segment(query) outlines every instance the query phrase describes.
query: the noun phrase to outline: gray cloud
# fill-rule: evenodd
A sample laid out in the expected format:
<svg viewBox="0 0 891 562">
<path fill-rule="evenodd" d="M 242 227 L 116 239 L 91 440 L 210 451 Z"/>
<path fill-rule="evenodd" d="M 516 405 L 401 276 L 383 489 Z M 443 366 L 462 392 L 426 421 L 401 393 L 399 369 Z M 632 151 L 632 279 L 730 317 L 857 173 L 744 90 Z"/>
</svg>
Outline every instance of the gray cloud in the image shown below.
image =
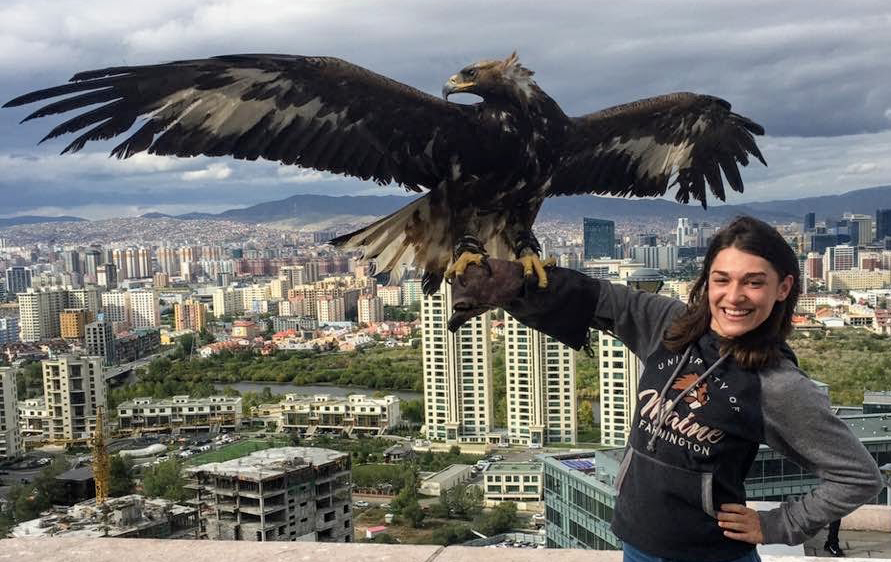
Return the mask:
<svg viewBox="0 0 891 562">
<path fill-rule="evenodd" d="M 60 83 L 79 70 L 124 64 L 140 64 L 237 52 L 279 52 L 338 56 L 435 94 L 446 77 L 472 60 L 505 56 L 516 48 L 542 87 L 575 116 L 625 101 L 681 89 L 715 94 L 733 102 L 735 109 L 764 124 L 770 137 L 762 141 L 770 168 L 746 170 L 747 193 L 734 202 L 832 192 L 891 182 L 888 160 L 891 102 L 891 45 L 886 31 L 891 27 L 891 6 L 885 0 L 842 3 L 770 0 L 706 2 L 680 0 L 611 2 L 453 1 L 448 3 L 331 1 L 321 2 L 156 0 L 122 8 L 113 0 L 6 0 L 0 8 L 0 98 L 5 100 L 29 90 Z M 88 205 L 94 215 L 102 204 L 148 205 L 240 206 L 299 193 L 400 193 L 370 184 L 266 164 L 204 159 L 182 160 L 145 158 L 122 162 L 106 159 L 97 144 L 84 157 L 55 156 L 65 143 L 34 146 L 53 123 L 47 119 L 19 126 L 24 110 L 0 110 L 1 216 L 47 206 Z"/>
</svg>

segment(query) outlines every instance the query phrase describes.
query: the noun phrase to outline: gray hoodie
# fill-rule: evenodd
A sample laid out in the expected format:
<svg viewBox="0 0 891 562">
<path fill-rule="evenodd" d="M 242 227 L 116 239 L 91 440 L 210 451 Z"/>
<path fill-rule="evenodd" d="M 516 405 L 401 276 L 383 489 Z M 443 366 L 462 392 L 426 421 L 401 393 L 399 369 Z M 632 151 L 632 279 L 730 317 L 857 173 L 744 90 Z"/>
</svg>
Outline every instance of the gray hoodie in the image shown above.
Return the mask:
<svg viewBox="0 0 891 562">
<path fill-rule="evenodd" d="M 714 510 L 724 502 L 745 503 L 744 480 L 760 443 L 765 443 L 823 481 L 799 500 L 784 502 L 776 509 L 759 513 L 765 543 L 800 544 L 830 522 L 841 518 L 880 493 L 883 483 L 875 461 L 843 422 L 832 412 L 828 399 L 797 365 L 792 353 L 777 366 L 756 371 L 742 369 L 729 357 L 719 358 L 714 334 L 705 334 L 683 358 L 666 350 L 660 341 L 665 330 L 686 307 L 679 300 L 632 290 L 609 282 L 592 280 L 591 296 L 597 303 L 591 326 L 611 331 L 647 364 L 639 385 L 640 397 L 626 456 L 617 484 L 619 492 L 613 526 L 616 534 L 631 544 L 654 555 L 674 558 L 695 557 L 708 560 L 727 560 L 751 546 L 724 538 L 714 521 Z M 678 500 L 677 488 L 693 473 L 691 486 L 696 504 L 691 517 L 704 519 L 688 522 L 692 533 L 684 543 L 683 500 Z M 661 390 L 665 401 L 677 398 L 673 418 L 660 419 L 652 413 L 661 407 L 653 390 Z M 690 424 L 710 425 L 712 434 L 703 430 L 695 435 L 708 438 L 691 446 Z M 711 400 L 706 408 L 701 406 L 689 388 L 677 386 L 684 380 L 700 390 L 700 401 Z M 661 474 L 666 489 L 660 492 L 652 476 Z M 620 482 L 626 476 L 637 481 L 637 485 Z M 703 534 L 700 528 L 714 524 L 714 528 Z M 640 415 L 650 403 L 650 411 Z"/>
</svg>

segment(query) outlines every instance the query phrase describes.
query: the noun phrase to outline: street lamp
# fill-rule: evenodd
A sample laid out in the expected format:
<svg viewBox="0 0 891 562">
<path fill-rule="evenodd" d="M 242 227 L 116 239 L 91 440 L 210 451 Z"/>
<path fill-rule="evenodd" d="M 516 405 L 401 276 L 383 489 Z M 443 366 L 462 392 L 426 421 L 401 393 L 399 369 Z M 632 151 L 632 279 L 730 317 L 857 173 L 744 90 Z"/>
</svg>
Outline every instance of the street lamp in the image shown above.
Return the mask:
<svg viewBox="0 0 891 562">
<path fill-rule="evenodd" d="M 886 488 L 886 502 L 888 506 L 891 506 L 891 463 L 887 463 L 879 467 L 879 469 L 884 477 Z"/>
<path fill-rule="evenodd" d="M 660 274 L 658 270 L 650 268 L 639 268 L 630 274 L 627 278 L 627 282 L 629 286 L 635 289 L 651 293 L 657 293 L 662 287 L 665 280 L 664 276 Z"/>
</svg>

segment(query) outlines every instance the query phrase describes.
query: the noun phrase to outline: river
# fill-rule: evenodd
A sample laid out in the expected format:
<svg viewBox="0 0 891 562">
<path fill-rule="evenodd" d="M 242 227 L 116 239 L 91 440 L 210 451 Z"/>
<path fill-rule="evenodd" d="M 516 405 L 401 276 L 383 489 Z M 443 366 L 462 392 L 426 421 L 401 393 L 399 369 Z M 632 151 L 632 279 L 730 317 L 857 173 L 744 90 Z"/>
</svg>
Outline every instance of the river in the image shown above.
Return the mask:
<svg viewBox="0 0 891 562">
<path fill-rule="evenodd" d="M 242 393 L 247 391 L 260 393 L 264 387 L 269 387 L 273 394 L 279 394 L 294 393 L 306 395 L 325 394 L 338 397 L 345 397 L 350 394 L 364 394 L 370 397 L 379 390 L 363 387 L 327 385 L 296 385 L 292 383 L 260 382 L 243 381 L 229 384 L 214 384 L 219 391 L 228 386 Z M 418 400 L 422 399 L 422 393 L 405 390 L 381 390 L 385 394 L 392 394 L 404 401 L 411 400 Z"/>
</svg>

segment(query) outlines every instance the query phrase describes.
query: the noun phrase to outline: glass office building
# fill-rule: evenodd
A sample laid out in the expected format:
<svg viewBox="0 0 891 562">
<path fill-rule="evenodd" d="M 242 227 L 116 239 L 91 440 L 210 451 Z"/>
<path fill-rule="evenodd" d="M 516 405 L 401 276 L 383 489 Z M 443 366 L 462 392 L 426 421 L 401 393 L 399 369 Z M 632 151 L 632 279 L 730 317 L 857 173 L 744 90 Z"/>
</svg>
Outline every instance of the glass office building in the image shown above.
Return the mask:
<svg viewBox="0 0 891 562">
<path fill-rule="evenodd" d="M 577 548 L 604 550 L 621 549 L 621 541 L 613 535 L 609 528 L 616 495 L 614 484 L 624 450 L 617 448 L 604 450 L 537 455 L 543 463 L 546 528 L 546 544 L 548 548 Z M 810 492 L 821 480 L 767 446 L 761 446 L 746 480 L 747 498 L 754 501 L 781 501 L 790 496 L 799 496 Z M 891 413 L 864 414 L 860 413 L 840 416 L 868 450 L 879 466 L 891 462 Z M 885 505 L 888 501 L 886 488 L 870 503 Z"/>
<path fill-rule="evenodd" d="M 615 224 L 613 221 L 584 217 L 583 224 L 584 259 L 613 258 L 615 250 Z"/>
</svg>

